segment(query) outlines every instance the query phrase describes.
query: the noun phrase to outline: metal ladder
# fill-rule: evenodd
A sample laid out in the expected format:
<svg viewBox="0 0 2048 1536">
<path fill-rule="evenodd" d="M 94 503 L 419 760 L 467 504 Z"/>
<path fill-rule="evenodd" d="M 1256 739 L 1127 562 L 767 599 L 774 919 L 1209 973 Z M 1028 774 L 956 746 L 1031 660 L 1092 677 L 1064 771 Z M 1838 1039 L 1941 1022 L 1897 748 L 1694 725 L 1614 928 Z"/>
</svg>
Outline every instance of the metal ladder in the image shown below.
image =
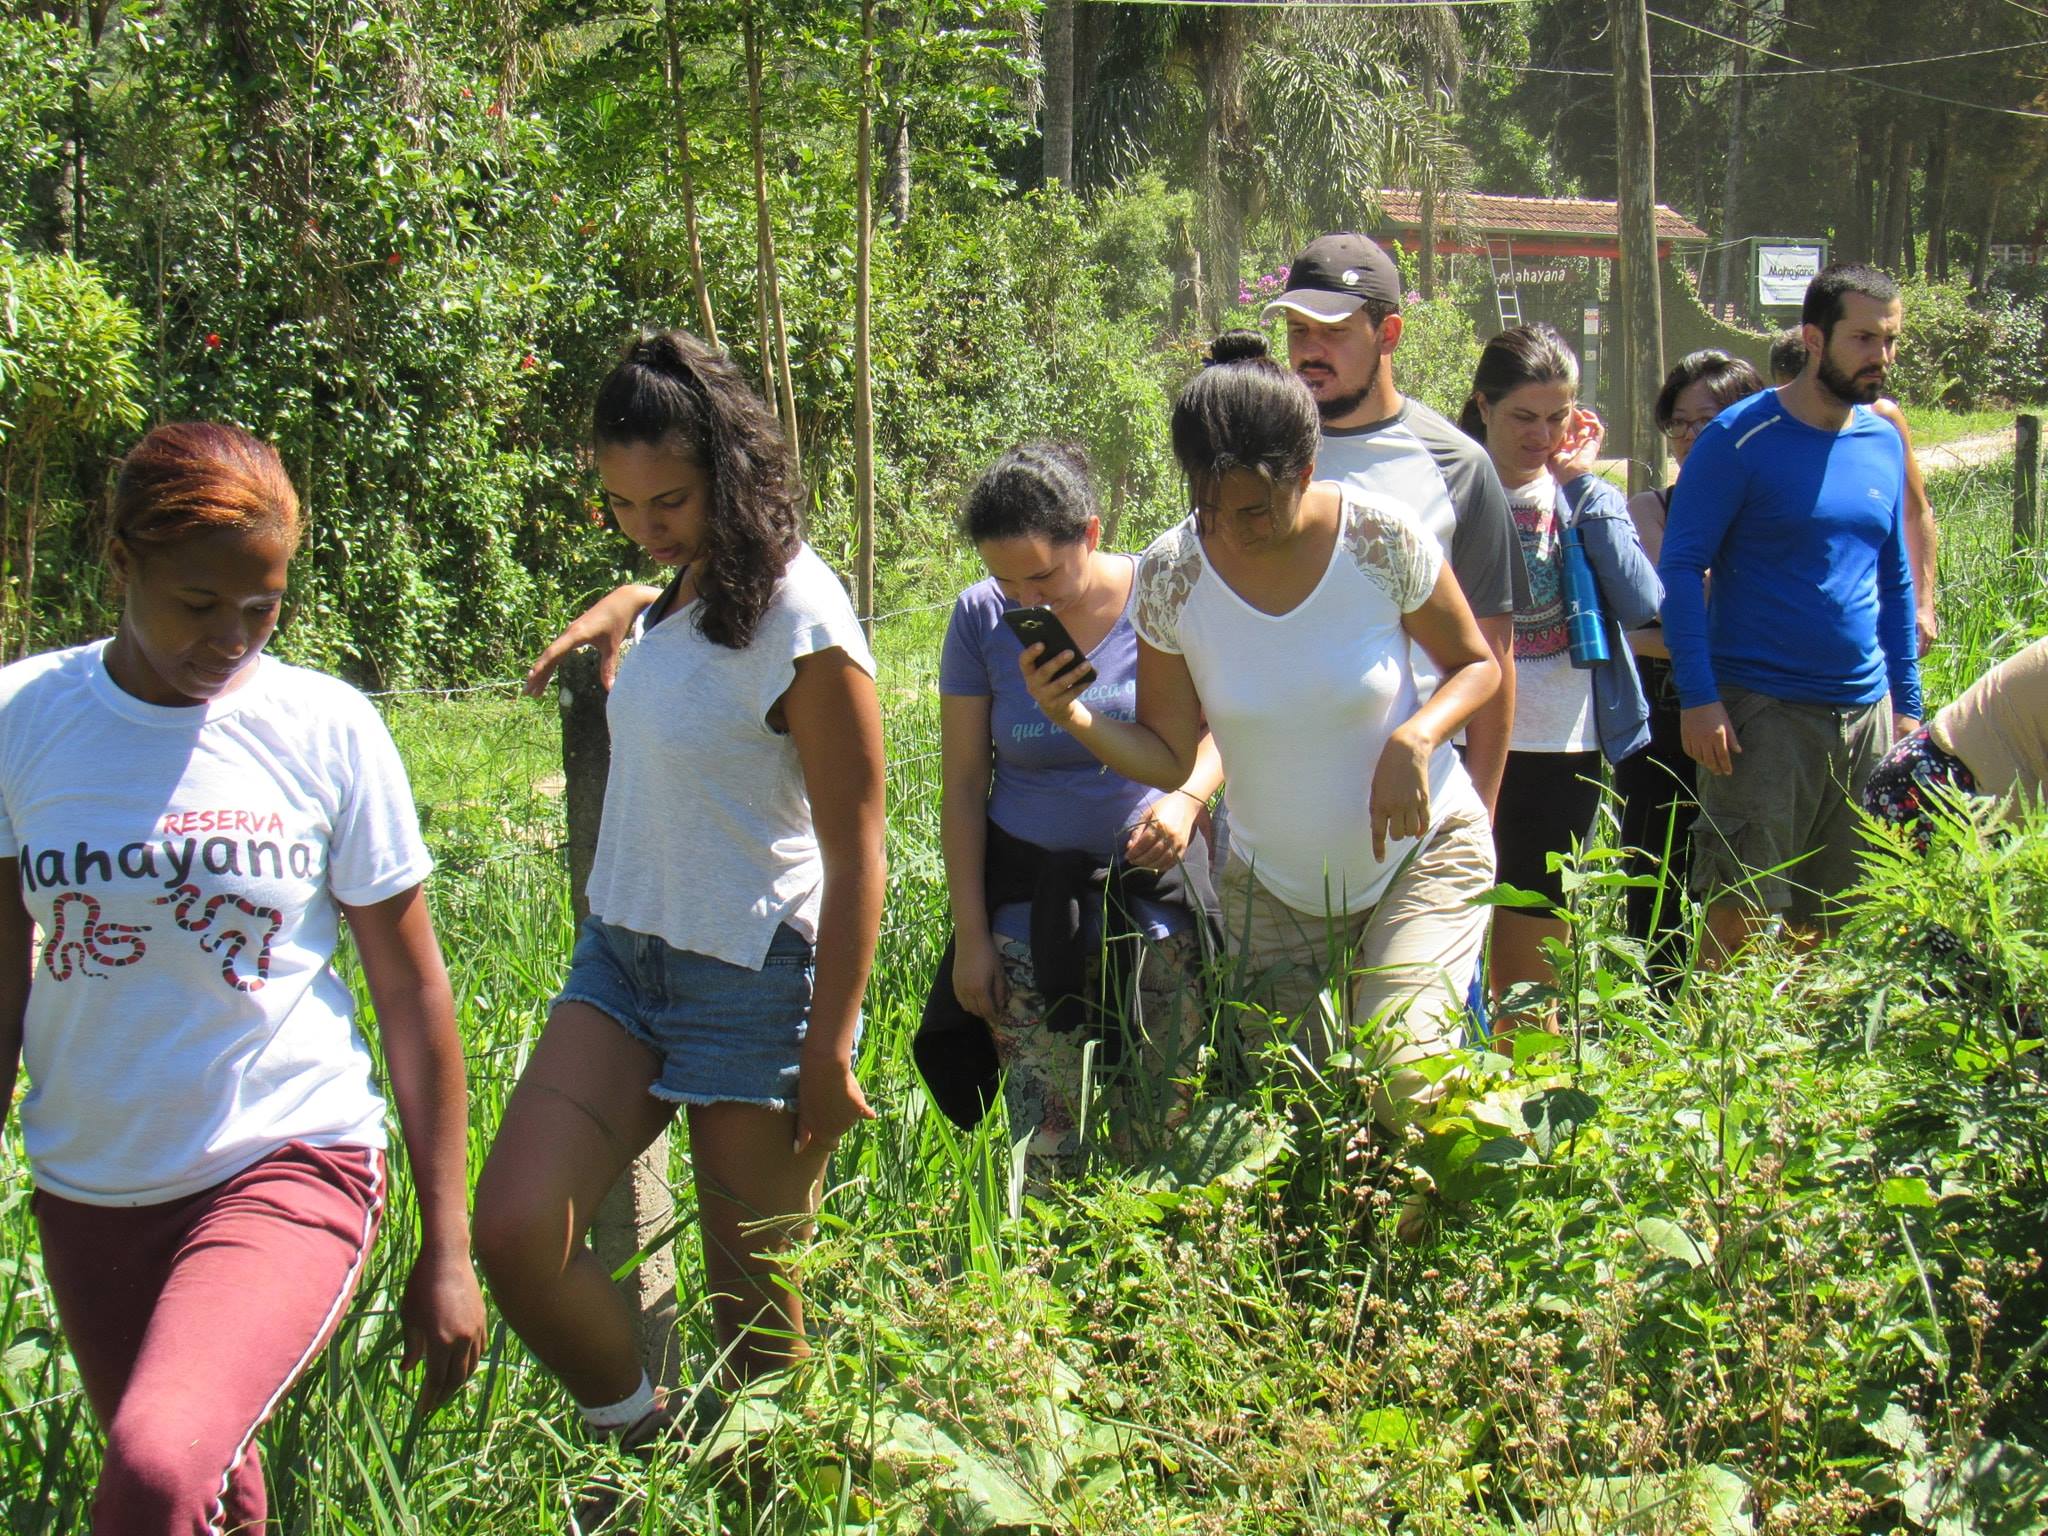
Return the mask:
<svg viewBox="0 0 2048 1536">
<path fill-rule="evenodd" d="M 1494 285 L 1497 311 L 1501 329 L 1505 330 L 1522 324 L 1523 320 L 1515 275 L 1514 256 L 1511 239 L 1488 237 L 1487 254 Z"/>
</svg>

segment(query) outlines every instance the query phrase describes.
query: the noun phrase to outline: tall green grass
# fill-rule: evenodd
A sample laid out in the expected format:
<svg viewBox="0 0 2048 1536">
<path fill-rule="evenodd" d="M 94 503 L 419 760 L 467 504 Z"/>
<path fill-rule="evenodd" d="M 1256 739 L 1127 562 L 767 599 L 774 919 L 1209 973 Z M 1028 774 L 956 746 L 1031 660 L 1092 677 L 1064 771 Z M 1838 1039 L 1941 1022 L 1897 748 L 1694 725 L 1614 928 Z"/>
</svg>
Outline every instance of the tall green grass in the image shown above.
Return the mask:
<svg viewBox="0 0 2048 1536">
<path fill-rule="evenodd" d="M 2039 976 L 2048 839 L 1951 839 L 1928 865 L 1884 864 L 1855 943 L 1805 958 L 1770 950 L 1662 997 L 1607 920 L 1619 876 L 1596 853 L 1580 869 L 1573 1041 L 1534 1036 L 1459 1057 L 1440 1110 L 1399 1150 L 1370 1137 L 1365 1092 L 1340 1060 L 1304 1101 L 1206 1105 L 1177 1158 L 1030 1195 L 1014 1216 L 1002 1116 L 965 1135 L 932 1111 L 914 1077 L 908 1042 L 946 923 L 937 834 L 936 658 L 945 612 L 892 618 L 878 636 L 890 755 L 891 886 L 861 1060 L 878 1121 L 855 1128 L 836 1157 L 819 1236 L 802 1261 L 820 1348 L 796 1377 L 737 1403 L 709 1442 L 612 1471 L 633 1489 L 617 1529 L 698 1532 L 1621 1532 L 2041 1531 L 2044 1283 L 2028 1239 L 2048 1225 L 2048 1110 L 2030 1041 L 1985 1025 L 2001 1004 L 1922 942 L 1945 922 L 1998 977 Z M 402 1157 L 395 1157 L 392 1215 L 346 1326 L 263 1436 L 278 1520 L 307 1535 L 556 1531 L 580 1485 L 607 1466 L 562 1395 L 499 1325 L 474 1382 L 431 1422 L 419 1422 L 400 1372 L 396 1295 L 415 1243 Z M 490 697 L 389 705 L 440 864 L 432 889 L 472 1075 L 472 1151 L 480 1156 L 541 1025 L 569 949 L 556 719 L 547 706 Z M 0 1516 L 23 1535 L 80 1530 L 99 1451 L 42 1282 L 17 1133 L 8 1129 L 0 1210 Z M 2048 625 L 2042 556 L 2009 550 L 2004 469 L 1935 481 L 1944 534 L 1943 637 L 1926 670 L 1936 700 Z M 677 1251 L 689 1360 L 710 1360 L 693 1238 Z M 1394 1241 L 1392 1213 L 1421 1200 L 1432 1214 L 1422 1242 Z M 673 1173 L 687 1191 L 689 1148 L 678 1134 Z"/>
</svg>

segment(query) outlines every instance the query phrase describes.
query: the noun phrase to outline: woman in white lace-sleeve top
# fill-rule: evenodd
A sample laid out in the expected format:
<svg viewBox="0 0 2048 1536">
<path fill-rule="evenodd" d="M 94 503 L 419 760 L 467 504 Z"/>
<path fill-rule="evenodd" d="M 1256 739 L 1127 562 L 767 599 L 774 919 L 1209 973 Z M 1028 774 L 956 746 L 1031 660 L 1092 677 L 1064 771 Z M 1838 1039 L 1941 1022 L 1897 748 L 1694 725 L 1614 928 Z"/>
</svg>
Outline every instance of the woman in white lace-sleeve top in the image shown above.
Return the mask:
<svg viewBox="0 0 2048 1536">
<path fill-rule="evenodd" d="M 1491 837 L 1484 809 L 1450 741 L 1499 684 L 1499 673 L 1436 540 L 1405 507 L 1329 482 L 1311 482 L 1320 422 L 1308 389 L 1272 361 L 1260 336 L 1228 333 L 1175 405 L 1171 435 L 1196 511 L 1146 550 L 1139 575 L 1137 721 L 1112 721 L 1083 705 L 1071 680 L 1054 680 L 1061 658 L 1024 652 L 1027 680 L 1045 713 L 1119 773 L 1163 786 L 1184 781 L 1205 721 L 1224 760 L 1233 842 L 1220 893 L 1230 945 L 1249 981 L 1253 1048 L 1287 1037 L 1312 1064 L 1347 1048 L 1379 1070 L 1378 1113 L 1390 1123 L 1428 1089 L 1412 1062 L 1453 1046 L 1484 936 L 1486 909 L 1468 904 L 1493 884 Z M 1420 702 L 1409 658 L 1411 642 L 1438 664 L 1444 682 Z M 1337 980 L 1347 1038 L 1335 1038 L 1315 998 Z"/>
</svg>

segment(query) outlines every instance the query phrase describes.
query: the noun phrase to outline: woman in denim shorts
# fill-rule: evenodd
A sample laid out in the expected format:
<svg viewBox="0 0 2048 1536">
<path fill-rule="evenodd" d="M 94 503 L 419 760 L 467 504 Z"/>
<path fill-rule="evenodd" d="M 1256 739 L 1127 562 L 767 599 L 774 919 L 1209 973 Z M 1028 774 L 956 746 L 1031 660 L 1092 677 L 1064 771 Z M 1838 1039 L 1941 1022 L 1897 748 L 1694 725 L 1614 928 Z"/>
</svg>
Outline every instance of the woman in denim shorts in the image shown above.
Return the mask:
<svg viewBox="0 0 2048 1536">
<path fill-rule="evenodd" d="M 535 1355 L 562 1378 L 592 1429 L 635 1444 L 666 1417 L 640 1364 L 629 1306 L 583 1239 L 603 1195 L 682 1106 L 688 1121 L 715 1338 L 732 1381 L 779 1367 L 803 1351 L 803 1308 L 779 1254 L 809 1231 L 828 1157 L 842 1133 L 870 1113 L 852 1065 L 884 888 L 882 739 L 872 659 L 842 584 L 799 536 L 796 471 L 775 419 L 722 353 L 679 331 L 639 337 L 600 389 L 594 415 L 597 469 L 618 527 L 673 577 L 664 589 L 621 588 L 554 642 L 528 681 L 537 692 L 567 649 L 618 633 L 621 612 L 637 612 L 640 640 L 619 666 L 607 708 L 612 744 L 604 817 L 569 976 L 506 1112 L 477 1191 L 477 1248 L 504 1315 Z"/>
</svg>

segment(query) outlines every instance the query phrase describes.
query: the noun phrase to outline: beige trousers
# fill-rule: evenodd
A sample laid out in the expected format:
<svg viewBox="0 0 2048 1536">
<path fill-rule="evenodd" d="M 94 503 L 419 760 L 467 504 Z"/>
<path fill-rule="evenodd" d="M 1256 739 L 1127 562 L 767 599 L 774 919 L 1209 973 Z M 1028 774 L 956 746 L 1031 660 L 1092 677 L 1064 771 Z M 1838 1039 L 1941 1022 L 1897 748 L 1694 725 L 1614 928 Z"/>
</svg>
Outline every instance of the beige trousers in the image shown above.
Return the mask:
<svg viewBox="0 0 2048 1536">
<path fill-rule="evenodd" d="M 1399 870 L 1374 907 L 1355 914 L 1312 914 L 1287 905 L 1260 884 L 1251 866 L 1231 853 L 1218 890 L 1238 999 L 1252 1006 L 1240 1012 L 1240 1035 L 1253 1053 L 1284 1040 L 1298 1066 L 1318 1073 L 1334 1052 L 1349 1050 L 1377 1080 L 1373 1098 L 1375 1116 L 1394 1127 L 1437 1097 L 1432 1079 L 1409 1064 L 1454 1049 L 1461 1037 L 1467 996 L 1485 941 L 1490 908 L 1470 904 L 1494 885 L 1494 845 L 1485 813 L 1477 808 L 1445 818 Z"/>
</svg>

